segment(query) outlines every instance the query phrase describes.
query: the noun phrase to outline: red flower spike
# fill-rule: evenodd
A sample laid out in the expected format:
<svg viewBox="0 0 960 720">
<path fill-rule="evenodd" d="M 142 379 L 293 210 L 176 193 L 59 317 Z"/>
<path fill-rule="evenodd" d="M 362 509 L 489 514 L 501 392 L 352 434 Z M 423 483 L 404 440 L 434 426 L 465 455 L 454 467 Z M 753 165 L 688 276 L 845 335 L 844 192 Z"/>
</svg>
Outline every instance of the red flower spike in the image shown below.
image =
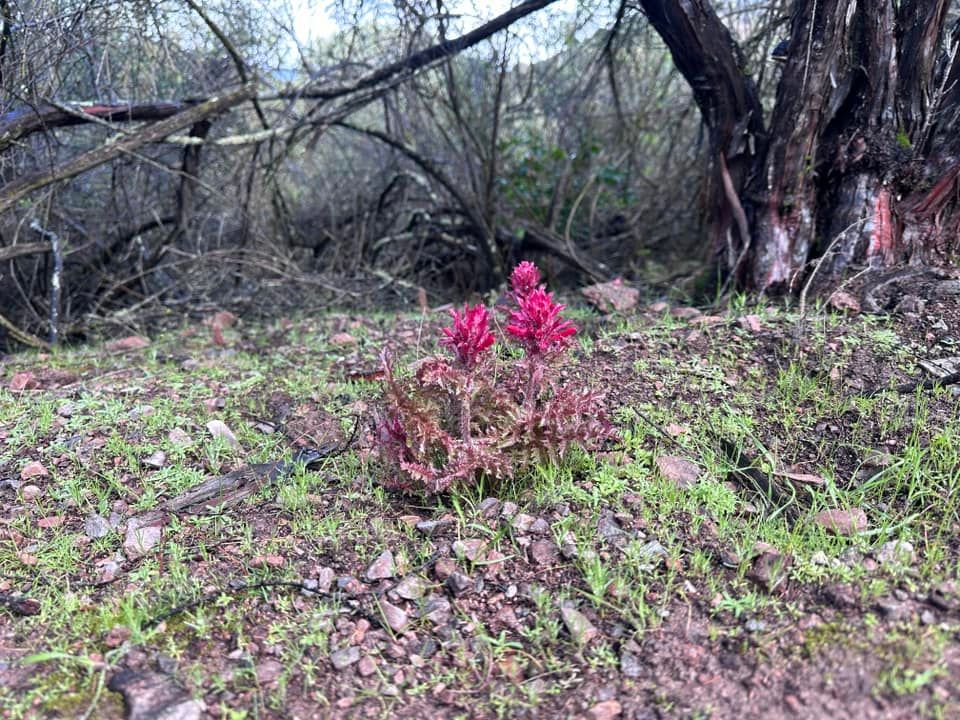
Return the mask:
<svg viewBox="0 0 960 720">
<path fill-rule="evenodd" d="M 553 295 L 542 288 L 536 288 L 526 295 L 517 298 L 519 309 L 511 312 L 507 332 L 514 336 L 526 349 L 528 353 L 535 355 L 546 355 L 551 352 L 565 348 L 569 343 L 569 337 L 576 333 L 576 328 L 568 321 L 560 317 L 560 313 L 566 306 L 554 302 Z"/>
<path fill-rule="evenodd" d="M 476 365 L 480 356 L 494 344 L 494 336 L 489 330 L 489 315 L 485 306 L 481 305 L 465 306 L 462 314 L 455 310 L 450 311 L 454 321 L 452 328 L 445 328 L 441 331 L 446 336 L 440 343 L 450 348 L 461 365 L 469 369 Z"/>
<path fill-rule="evenodd" d="M 515 298 L 519 299 L 529 294 L 538 287 L 541 277 L 539 269 L 531 262 L 527 261 L 523 261 L 516 266 L 511 275 L 510 280 L 512 290 Z"/>
</svg>

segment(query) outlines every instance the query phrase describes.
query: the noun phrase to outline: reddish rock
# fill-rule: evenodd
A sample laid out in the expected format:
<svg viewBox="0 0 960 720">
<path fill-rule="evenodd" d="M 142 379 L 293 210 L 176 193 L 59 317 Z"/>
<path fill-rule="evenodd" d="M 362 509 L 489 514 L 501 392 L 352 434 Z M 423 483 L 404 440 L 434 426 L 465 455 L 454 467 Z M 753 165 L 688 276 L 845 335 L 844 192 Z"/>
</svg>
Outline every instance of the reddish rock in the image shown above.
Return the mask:
<svg viewBox="0 0 960 720">
<path fill-rule="evenodd" d="M 11 391 L 18 392 L 25 390 L 36 389 L 40 387 L 40 383 L 36 379 L 34 373 L 26 371 L 14 374 L 9 383 L 9 388 Z"/>
<path fill-rule="evenodd" d="M 868 524 L 865 512 L 859 508 L 854 508 L 849 510 L 839 509 L 824 510 L 815 516 L 814 522 L 836 535 L 849 536 L 866 529 Z"/>
<path fill-rule="evenodd" d="M 108 350 L 116 352 L 127 351 L 141 349 L 149 346 L 150 341 L 140 336 L 129 336 L 112 342 L 107 345 Z"/>
<path fill-rule="evenodd" d="M 26 480 L 37 477 L 49 477 L 49 472 L 43 464 L 37 461 L 33 461 L 26 464 L 22 469 L 20 473 L 21 480 Z"/>
<path fill-rule="evenodd" d="M 666 455 L 656 457 L 656 464 L 660 472 L 663 477 L 674 482 L 681 488 L 688 488 L 695 484 L 700 474 L 700 468 L 696 463 L 681 457 Z"/>
</svg>

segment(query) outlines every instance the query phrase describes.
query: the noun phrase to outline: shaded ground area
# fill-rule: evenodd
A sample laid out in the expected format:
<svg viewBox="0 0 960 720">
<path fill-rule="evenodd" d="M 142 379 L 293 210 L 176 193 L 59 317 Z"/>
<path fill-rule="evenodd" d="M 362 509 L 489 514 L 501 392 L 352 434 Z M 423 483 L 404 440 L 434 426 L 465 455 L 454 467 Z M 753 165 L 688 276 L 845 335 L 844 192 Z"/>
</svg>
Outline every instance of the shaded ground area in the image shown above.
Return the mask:
<svg viewBox="0 0 960 720">
<path fill-rule="evenodd" d="M 249 328 L 224 316 L 145 343 L 132 340 L 58 354 L 7 357 L 0 372 L 0 717 L 228 717 L 914 718 L 960 715 L 960 615 L 957 578 L 960 561 L 960 401 L 956 385 L 911 391 L 899 385 L 948 374 L 960 358 L 960 297 L 945 278 L 927 279 L 908 306 L 887 297 L 894 283 L 871 292 L 880 314 L 844 314 L 820 307 L 798 312 L 740 302 L 715 313 L 659 304 L 610 317 L 574 309 L 581 337 L 567 380 L 603 386 L 622 438 L 598 458 L 576 455 L 514 482 L 428 500 L 398 496 L 381 489 L 368 416 L 378 394 L 378 355 L 385 345 L 409 361 L 433 351 L 445 316 L 331 316 Z M 224 476 L 216 495 L 171 511 L 168 504 L 188 489 Z M 297 453 L 311 464 L 276 465 Z"/>
</svg>

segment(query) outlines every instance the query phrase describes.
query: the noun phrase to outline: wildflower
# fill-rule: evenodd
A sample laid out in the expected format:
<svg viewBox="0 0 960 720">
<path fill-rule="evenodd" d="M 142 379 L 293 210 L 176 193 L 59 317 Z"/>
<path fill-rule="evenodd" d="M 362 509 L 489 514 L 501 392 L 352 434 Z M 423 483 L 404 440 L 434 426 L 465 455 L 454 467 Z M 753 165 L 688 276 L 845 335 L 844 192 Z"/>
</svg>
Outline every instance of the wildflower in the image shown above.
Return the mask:
<svg viewBox="0 0 960 720">
<path fill-rule="evenodd" d="M 450 311 L 454 321 L 452 328 L 445 328 L 441 331 L 446 337 L 440 342 L 452 350 L 458 362 L 467 369 L 474 368 L 480 357 L 494 342 L 494 336 L 489 330 L 489 315 L 485 306 L 481 305 L 464 306 L 462 314 L 454 309 Z"/>
<path fill-rule="evenodd" d="M 523 261 L 516 266 L 510 277 L 510 281 L 514 296 L 518 301 L 522 298 L 530 294 L 539 285 L 541 278 L 540 272 L 534 263 L 527 261 Z"/>
<path fill-rule="evenodd" d="M 565 306 L 554 302 L 552 294 L 540 287 L 534 289 L 524 296 L 517 298 L 518 310 L 511 311 L 507 331 L 521 342 L 529 354 L 543 356 L 566 347 L 569 342 L 569 337 L 576 333 L 575 327 L 568 321 L 559 316 Z"/>
</svg>

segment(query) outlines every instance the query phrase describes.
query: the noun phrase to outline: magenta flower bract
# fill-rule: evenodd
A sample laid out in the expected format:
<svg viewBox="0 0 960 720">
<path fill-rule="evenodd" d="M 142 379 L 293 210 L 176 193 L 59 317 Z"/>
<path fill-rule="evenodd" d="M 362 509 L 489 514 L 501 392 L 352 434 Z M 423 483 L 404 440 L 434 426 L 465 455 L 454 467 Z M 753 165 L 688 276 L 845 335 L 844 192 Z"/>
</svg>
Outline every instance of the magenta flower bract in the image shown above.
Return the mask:
<svg viewBox="0 0 960 720">
<path fill-rule="evenodd" d="M 450 348 L 455 355 L 458 362 L 468 369 L 474 367 L 482 353 L 492 346 L 494 342 L 494 336 L 489 330 L 489 313 L 483 304 L 473 306 L 464 306 L 462 314 L 454 309 L 450 311 L 454 321 L 452 328 L 445 328 L 441 331 L 446 336 L 440 343 Z"/>
<path fill-rule="evenodd" d="M 519 309 L 511 311 L 507 331 L 521 342 L 529 353 L 536 355 L 546 355 L 553 351 L 565 348 L 569 342 L 569 337 L 576 333 L 576 328 L 568 321 L 560 317 L 560 313 L 566 306 L 554 302 L 553 295 L 542 288 L 536 288 L 526 295 L 517 298 Z"/>
<path fill-rule="evenodd" d="M 531 293 L 539 285 L 541 278 L 540 272 L 534 263 L 527 261 L 523 261 L 516 266 L 511 275 L 510 280 L 512 290 L 515 298 L 519 299 Z"/>
</svg>

